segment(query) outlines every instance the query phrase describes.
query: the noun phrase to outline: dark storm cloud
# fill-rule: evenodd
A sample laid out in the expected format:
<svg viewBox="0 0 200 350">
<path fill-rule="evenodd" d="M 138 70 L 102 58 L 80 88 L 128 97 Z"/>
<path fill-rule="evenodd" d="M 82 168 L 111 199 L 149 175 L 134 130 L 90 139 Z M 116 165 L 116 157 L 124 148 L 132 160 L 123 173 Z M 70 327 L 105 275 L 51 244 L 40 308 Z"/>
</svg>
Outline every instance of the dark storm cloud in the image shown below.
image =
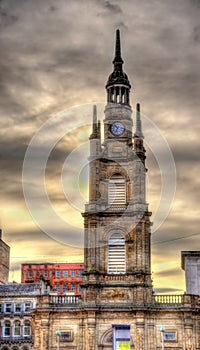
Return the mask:
<svg viewBox="0 0 200 350">
<path fill-rule="evenodd" d="M 108 1 L 104 1 L 103 3 L 103 7 L 108 11 L 109 15 L 112 14 L 121 14 L 122 12 L 122 10 L 119 5 L 115 4 L 111 3 L 113 2 Z"/>
</svg>

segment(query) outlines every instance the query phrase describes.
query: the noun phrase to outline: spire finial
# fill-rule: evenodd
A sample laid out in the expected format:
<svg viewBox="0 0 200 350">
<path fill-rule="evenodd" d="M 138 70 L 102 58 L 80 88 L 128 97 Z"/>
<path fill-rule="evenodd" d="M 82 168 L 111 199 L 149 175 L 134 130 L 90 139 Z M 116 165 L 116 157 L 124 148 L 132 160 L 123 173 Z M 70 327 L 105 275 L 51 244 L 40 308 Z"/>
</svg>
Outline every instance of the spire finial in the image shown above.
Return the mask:
<svg viewBox="0 0 200 350">
<path fill-rule="evenodd" d="M 142 131 L 142 125 L 140 115 L 140 103 L 137 103 L 136 106 L 136 131 L 134 135 L 135 136 L 140 138 L 144 138 Z"/>
<path fill-rule="evenodd" d="M 115 50 L 115 57 L 113 61 L 113 64 L 119 63 L 123 64 L 123 60 L 121 56 L 121 48 L 120 35 L 120 31 L 118 28 L 116 31 L 116 35 Z"/>
<path fill-rule="evenodd" d="M 98 138 L 98 131 L 97 116 L 97 109 L 96 105 L 93 105 L 93 116 L 92 120 L 93 118 L 92 129 L 92 134 L 90 135 L 90 139 L 93 139 Z"/>
</svg>

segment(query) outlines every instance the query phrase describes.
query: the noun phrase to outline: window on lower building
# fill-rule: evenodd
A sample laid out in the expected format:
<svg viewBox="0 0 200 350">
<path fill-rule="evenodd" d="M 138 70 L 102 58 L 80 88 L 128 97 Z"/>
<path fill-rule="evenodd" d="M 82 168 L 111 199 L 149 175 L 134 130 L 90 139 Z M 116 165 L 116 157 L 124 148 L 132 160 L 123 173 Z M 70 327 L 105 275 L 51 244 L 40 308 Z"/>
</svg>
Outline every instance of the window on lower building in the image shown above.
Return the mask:
<svg viewBox="0 0 200 350">
<path fill-rule="evenodd" d="M 14 322 L 13 335 L 15 337 L 20 337 L 20 332 L 21 328 L 20 321 L 16 321 Z"/>
<path fill-rule="evenodd" d="M 76 285 L 74 284 L 71 285 L 71 290 L 74 292 L 76 292 Z"/>
<path fill-rule="evenodd" d="M 9 321 L 6 321 L 4 325 L 3 334 L 4 337 L 8 337 L 11 336 L 11 325 Z"/>
<path fill-rule="evenodd" d="M 49 276 L 51 279 L 52 275 L 52 270 L 50 270 L 49 272 Z"/>
<path fill-rule="evenodd" d="M 61 342 L 69 342 L 73 341 L 73 335 L 71 331 L 66 331 L 68 332 L 61 332 L 60 339 Z"/>
<path fill-rule="evenodd" d="M 75 277 L 76 275 L 76 270 L 71 270 L 71 277 Z"/>
<path fill-rule="evenodd" d="M 124 274 L 126 269 L 126 258 L 125 245 L 125 241 L 123 235 L 118 233 L 115 233 L 110 236 L 108 243 L 108 273 L 111 274 Z"/>
<path fill-rule="evenodd" d="M 58 282 L 56 285 L 56 291 L 59 292 L 60 292 L 60 284 Z"/>
<path fill-rule="evenodd" d="M 23 329 L 23 333 L 24 337 L 30 337 L 31 333 L 31 328 L 30 321 L 25 321 Z"/>
<path fill-rule="evenodd" d="M 78 270 L 78 273 L 79 277 L 82 277 L 83 273 L 83 270 Z"/>
<path fill-rule="evenodd" d="M 163 339 L 166 341 L 172 340 L 176 340 L 176 332 L 172 331 L 168 332 L 163 332 Z"/>
<path fill-rule="evenodd" d="M 44 270 L 44 277 L 48 277 L 48 270 Z"/>
<path fill-rule="evenodd" d="M 62 290 L 64 294 L 67 290 L 67 285 L 65 284 L 63 284 L 63 289 Z"/>
<path fill-rule="evenodd" d="M 82 291 L 82 289 L 80 285 L 78 287 L 78 292 L 81 293 Z"/>
<path fill-rule="evenodd" d="M 28 270 L 28 278 L 32 278 L 32 270 Z"/>
<path fill-rule="evenodd" d="M 37 274 L 37 272 L 38 271 L 34 270 L 33 273 L 34 278 L 36 278 Z"/>
<path fill-rule="evenodd" d="M 26 312 L 28 312 L 29 311 L 31 307 L 31 303 L 25 303 L 24 310 Z"/>
<path fill-rule="evenodd" d="M 56 270 L 56 277 L 59 278 L 60 278 L 60 270 Z"/>
<path fill-rule="evenodd" d="M 63 277 L 68 277 L 68 270 L 64 270 L 63 273 Z"/>
<path fill-rule="evenodd" d="M 11 313 L 12 309 L 12 305 L 13 304 L 9 303 L 5 305 L 5 312 L 7 313 Z"/>
<path fill-rule="evenodd" d="M 15 304 L 15 311 L 16 313 L 20 313 L 21 311 L 21 304 Z"/>
</svg>

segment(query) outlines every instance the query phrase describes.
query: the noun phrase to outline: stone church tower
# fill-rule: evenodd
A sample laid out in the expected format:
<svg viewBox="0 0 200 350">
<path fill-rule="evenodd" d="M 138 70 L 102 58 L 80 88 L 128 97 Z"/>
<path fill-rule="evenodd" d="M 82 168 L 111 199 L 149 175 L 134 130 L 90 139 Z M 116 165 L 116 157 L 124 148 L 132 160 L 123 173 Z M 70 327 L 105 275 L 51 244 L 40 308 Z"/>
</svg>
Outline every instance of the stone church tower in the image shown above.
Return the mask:
<svg viewBox="0 0 200 350">
<path fill-rule="evenodd" d="M 146 180 L 145 153 L 139 103 L 136 108 L 136 123 L 133 123 L 132 112 L 130 104 L 130 82 L 123 69 L 123 61 L 121 56 L 120 33 L 117 29 L 116 36 L 115 56 L 113 62 L 114 68 L 106 83 L 107 103 L 105 107 L 104 130 L 104 140 L 101 140 L 101 124 L 98 120 L 96 106 L 93 110 L 93 123 L 90 138 L 89 173 L 89 201 L 83 214 L 85 230 L 84 259 L 84 271 L 81 297 L 67 293 L 63 295 L 49 293 L 38 295 L 36 308 L 33 312 L 34 336 L 34 350 L 73 350 L 180 350 L 200 350 L 200 303 L 199 296 L 186 293 L 181 295 L 162 295 L 154 294 L 152 287 L 151 275 L 150 226 L 150 214 L 146 200 Z"/>
<path fill-rule="evenodd" d="M 106 86 L 107 96 L 107 103 L 105 108 L 104 131 L 104 143 L 101 142 L 100 122 L 97 122 L 97 111 L 94 105 L 93 118 L 93 128 L 90 140 L 89 202 L 83 215 L 85 224 L 85 275 L 83 287 L 84 302 L 94 302 L 103 305 L 111 302 L 123 304 L 128 302 L 134 305 L 143 305 L 152 301 L 152 288 L 150 266 L 150 214 L 146 200 L 146 187 L 145 149 L 143 143 L 143 138 L 140 115 L 140 105 L 137 103 L 136 120 L 136 131 L 133 137 L 132 130 L 133 126 L 132 111 L 130 104 L 130 90 L 131 86 L 127 75 L 123 70 L 123 60 L 121 56 L 120 33 L 117 29 L 113 72 L 109 76 Z"/>
</svg>

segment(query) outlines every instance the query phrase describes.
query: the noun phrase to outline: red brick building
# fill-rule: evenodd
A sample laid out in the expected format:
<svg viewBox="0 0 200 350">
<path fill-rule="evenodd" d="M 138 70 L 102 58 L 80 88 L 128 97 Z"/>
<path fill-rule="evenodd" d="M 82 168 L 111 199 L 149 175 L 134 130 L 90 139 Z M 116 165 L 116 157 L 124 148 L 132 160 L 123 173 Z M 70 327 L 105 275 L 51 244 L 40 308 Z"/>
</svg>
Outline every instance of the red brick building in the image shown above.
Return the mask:
<svg viewBox="0 0 200 350">
<path fill-rule="evenodd" d="M 31 264 L 22 264 L 21 269 L 21 283 L 31 283 L 38 282 L 42 277 L 45 281 L 49 282 L 53 290 L 54 290 L 61 294 L 64 294 L 68 292 L 73 292 L 77 295 L 81 293 L 80 283 L 82 283 L 82 275 L 84 267 L 84 263 L 44 263 L 46 264 L 38 263 Z"/>
</svg>

